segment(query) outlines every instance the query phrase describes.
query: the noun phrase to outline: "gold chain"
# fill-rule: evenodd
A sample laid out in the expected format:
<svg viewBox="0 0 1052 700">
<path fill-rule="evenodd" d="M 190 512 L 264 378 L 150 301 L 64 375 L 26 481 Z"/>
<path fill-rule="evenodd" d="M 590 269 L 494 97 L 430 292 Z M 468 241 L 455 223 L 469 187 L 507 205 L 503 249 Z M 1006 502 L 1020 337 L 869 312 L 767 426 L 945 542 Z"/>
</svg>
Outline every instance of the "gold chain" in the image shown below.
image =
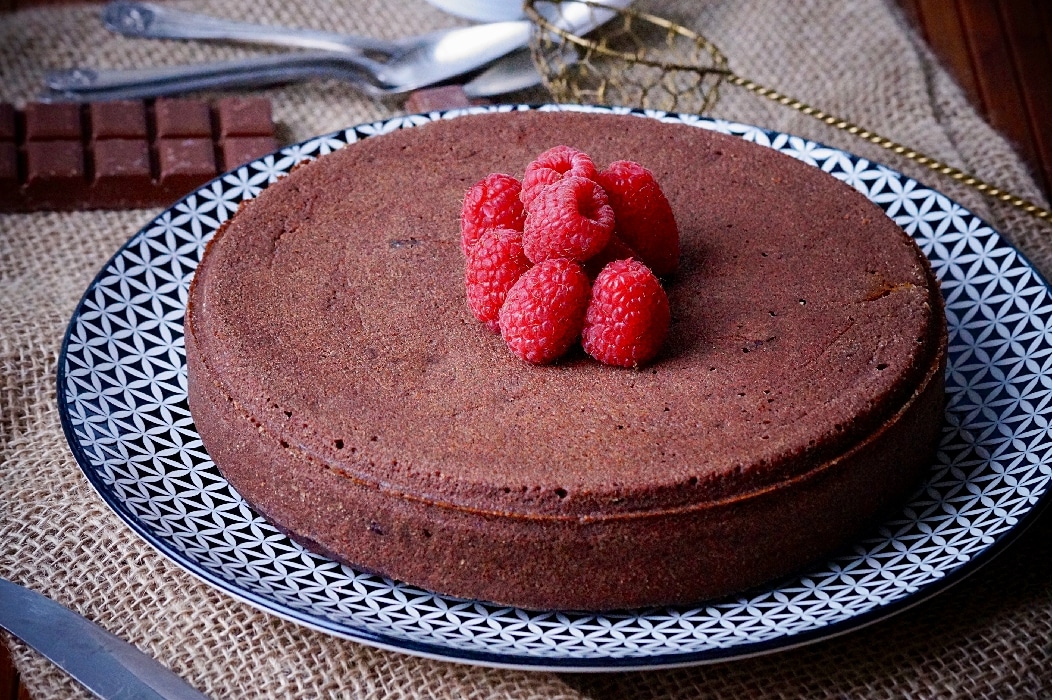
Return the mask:
<svg viewBox="0 0 1052 700">
<path fill-rule="evenodd" d="M 837 117 L 769 88 L 764 87 L 752 81 L 732 73 L 724 78 L 732 84 L 739 86 L 755 94 L 792 109 L 907 158 L 932 170 L 973 188 L 987 196 L 1012 205 L 1042 220 L 1052 222 L 1052 212 L 1024 198 L 990 184 L 972 174 L 939 161 L 916 150 L 898 143 L 851 122 Z"/>
</svg>

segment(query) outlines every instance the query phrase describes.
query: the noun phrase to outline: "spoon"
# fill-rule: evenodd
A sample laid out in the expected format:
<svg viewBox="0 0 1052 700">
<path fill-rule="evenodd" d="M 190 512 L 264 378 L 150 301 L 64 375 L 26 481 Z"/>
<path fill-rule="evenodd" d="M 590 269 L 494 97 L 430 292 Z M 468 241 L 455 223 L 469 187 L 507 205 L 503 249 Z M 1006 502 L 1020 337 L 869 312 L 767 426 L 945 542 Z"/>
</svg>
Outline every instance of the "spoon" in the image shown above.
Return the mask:
<svg viewBox="0 0 1052 700">
<path fill-rule="evenodd" d="M 348 35 L 316 30 L 270 26 L 224 19 L 207 15 L 187 12 L 150 3 L 119 0 L 105 5 L 101 16 L 104 26 L 111 31 L 125 36 L 139 38 L 225 40 L 355 54 L 374 53 L 389 58 L 412 49 L 420 37 L 389 41 L 362 36 Z"/>
<path fill-rule="evenodd" d="M 477 68 L 528 44 L 533 24 L 525 21 L 494 23 L 447 30 L 391 43 L 306 30 L 293 30 L 240 23 L 232 23 L 207 16 L 178 13 L 175 22 L 165 8 L 159 8 L 168 21 L 155 24 L 155 5 L 123 2 L 107 7 L 108 21 L 121 31 L 134 24 L 135 36 L 233 38 L 238 40 L 289 45 L 341 45 L 343 51 L 259 57 L 234 61 L 120 71 L 78 68 L 49 72 L 44 81 L 55 92 L 48 98 L 102 99 L 86 93 L 140 87 L 143 91 L 128 96 L 149 96 L 196 89 L 263 85 L 315 77 L 329 77 L 345 80 L 372 96 L 398 94 L 437 83 Z M 552 20 L 556 26 L 584 34 L 613 17 L 614 13 L 579 3 L 565 3 Z M 500 70 L 515 77 L 501 80 L 527 87 L 540 81 L 515 63 Z M 491 95 L 522 88 L 490 87 L 475 96 Z M 387 56 L 383 63 L 352 51 L 369 51 Z M 604 4 L 623 8 L 631 0 L 610 0 Z M 300 43 L 306 32 L 308 44 Z M 194 87 L 174 87 L 193 83 Z M 150 27 L 163 27 L 155 33 Z M 159 85 L 172 80 L 172 86 Z"/>
<path fill-rule="evenodd" d="M 246 71 L 288 69 L 289 77 L 284 80 L 303 78 L 307 74 L 325 77 L 341 77 L 351 74 L 368 76 L 369 82 L 381 89 L 396 87 L 406 91 L 433 84 L 475 69 L 528 44 L 533 25 L 527 21 L 513 21 L 465 27 L 427 34 L 417 38 L 412 47 L 382 62 L 360 54 L 328 52 L 293 53 L 222 62 L 127 70 L 98 70 L 79 68 L 48 72 L 44 83 L 53 90 L 64 92 L 81 92 L 119 88 L 174 79 L 236 76 Z M 216 82 L 212 87 L 229 86 L 230 82 Z"/>
<path fill-rule="evenodd" d="M 256 44 L 329 51 L 359 55 L 367 53 L 389 60 L 414 49 L 421 40 L 459 30 L 442 30 L 432 35 L 388 40 L 316 30 L 256 24 L 177 10 L 146 2 L 116 0 L 106 5 L 101 16 L 104 26 L 115 33 L 134 38 L 224 40 Z M 557 6 L 538 10 L 547 20 L 571 33 L 585 33 L 614 17 L 614 12 L 576 2 L 563 2 Z M 631 0 L 597 0 L 598 4 L 616 8 L 625 8 Z M 506 22 L 494 22 L 491 26 Z"/>
<path fill-rule="evenodd" d="M 311 78 L 331 78 L 347 82 L 374 98 L 392 97 L 411 91 L 414 87 L 396 86 L 381 87 L 373 84 L 358 71 L 340 63 L 331 61 L 331 54 L 305 54 L 294 65 L 285 60 L 271 65 L 256 65 L 233 72 L 196 75 L 169 75 L 163 79 L 85 91 L 53 90 L 42 95 L 42 101 L 100 101 L 144 98 L 228 87 L 258 87 Z M 528 49 L 520 49 L 496 61 L 486 70 L 462 85 L 468 98 L 488 97 L 529 88 L 541 82 L 541 77 L 535 68 Z M 572 62 L 576 57 L 567 56 L 567 62 Z"/>
</svg>

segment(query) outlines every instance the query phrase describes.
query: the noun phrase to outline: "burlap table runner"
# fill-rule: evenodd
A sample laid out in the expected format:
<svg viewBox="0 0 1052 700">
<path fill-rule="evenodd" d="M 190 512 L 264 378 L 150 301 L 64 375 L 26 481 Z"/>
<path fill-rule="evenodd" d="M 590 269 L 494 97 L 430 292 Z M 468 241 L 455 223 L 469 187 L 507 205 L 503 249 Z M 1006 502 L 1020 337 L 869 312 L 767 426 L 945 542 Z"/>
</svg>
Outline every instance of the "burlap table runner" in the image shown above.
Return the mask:
<svg viewBox="0 0 1052 700">
<path fill-rule="evenodd" d="M 205 692 L 216 697 L 510 697 L 515 698 L 656 697 L 1049 697 L 1052 689 L 1052 519 L 1046 515 L 999 559 L 954 588 L 904 614 L 844 637 L 775 655 L 683 670 L 607 675 L 565 675 L 494 670 L 420 659 L 340 640 L 264 614 L 201 583 L 141 542 L 94 494 L 69 453 L 59 424 L 55 393 L 56 362 L 63 331 L 83 290 L 110 255 L 157 212 L 135 211 L 3 216 L 0 220 L 0 479 L 0 574 L 49 595 L 152 654 Z M 736 72 L 848 118 L 1040 202 L 1038 189 L 1008 145 L 981 120 L 889 3 L 822 0 L 799 2 L 713 0 L 703 3 L 652 2 L 648 7 L 702 30 L 724 50 Z M 250 53 L 249 49 L 189 43 L 133 41 L 109 35 L 96 19 L 97 6 L 59 6 L 0 15 L 0 99 L 20 103 L 37 93 L 45 68 L 75 65 L 126 67 L 222 58 Z M 728 87 L 715 115 L 805 135 L 887 163 L 939 188 L 987 219 L 1028 255 L 1047 276 L 1052 270 L 1052 229 L 1006 207 L 990 205 L 973 192 L 827 127 Z M 419 0 L 196 1 L 178 6 L 226 16 L 392 37 L 458 23 Z M 396 113 L 399 106 L 370 102 L 338 83 L 322 82 L 267 91 L 287 142 Z M 76 697 L 87 694 L 39 656 L 14 642 L 15 661 L 33 698 Z M 545 93 L 536 91 L 517 99 L 539 101 Z"/>
</svg>

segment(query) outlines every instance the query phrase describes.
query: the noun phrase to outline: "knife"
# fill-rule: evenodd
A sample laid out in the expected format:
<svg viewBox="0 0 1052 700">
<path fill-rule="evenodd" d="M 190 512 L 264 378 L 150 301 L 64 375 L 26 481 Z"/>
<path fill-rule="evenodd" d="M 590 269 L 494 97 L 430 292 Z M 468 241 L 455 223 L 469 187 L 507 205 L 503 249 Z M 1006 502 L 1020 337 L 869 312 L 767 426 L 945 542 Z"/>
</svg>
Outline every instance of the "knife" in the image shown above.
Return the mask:
<svg viewBox="0 0 1052 700">
<path fill-rule="evenodd" d="M 208 700 L 206 696 L 193 688 L 164 666 L 135 647 L 47 597 L 6 580 L 0 578 L 0 627 L 18 638 L 50 660 L 100 698 L 140 698 L 148 700 Z"/>
</svg>

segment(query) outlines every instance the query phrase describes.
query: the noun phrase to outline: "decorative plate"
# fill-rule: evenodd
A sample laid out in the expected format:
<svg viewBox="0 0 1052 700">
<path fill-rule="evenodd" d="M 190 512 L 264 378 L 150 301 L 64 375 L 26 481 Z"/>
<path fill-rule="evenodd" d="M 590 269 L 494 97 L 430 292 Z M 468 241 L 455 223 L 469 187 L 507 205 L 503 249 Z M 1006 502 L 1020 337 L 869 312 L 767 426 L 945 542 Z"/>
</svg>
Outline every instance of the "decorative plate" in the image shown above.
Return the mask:
<svg viewBox="0 0 1052 700">
<path fill-rule="evenodd" d="M 523 106 L 499 106 L 404 117 L 354 127 L 285 148 L 213 180 L 160 215 L 121 248 L 88 288 L 68 327 L 58 368 L 58 395 L 63 426 L 77 462 L 106 503 L 152 546 L 204 581 L 263 610 L 333 634 L 380 647 L 448 660 L 507 667 L 585 671 L 640 669 L 703 663 L 772 651 L 844 633 L 901 610 L 941 590 L 990 559 L 1049 500 L 1050 464 L 1049 405 L 1052 401 L 1052 302 L 1049 287 L 1030 263 L 981 220 L 941 194 L 881 165 L 798 137 L 704 117 L 622 109 L 545 106 L 544 110 L 574 109 L 626 113 L 720 131 L 774 148 L 830 173 L 865 194 L 916 239 L 941 279 L 949 326 L 948 403 L 940 448 L 926 483 L 896 515 L 829 561 L 765 588 L 693 606 L 604 614 L 535 612 L 449 598 L 352 569 L 302 549 L 257 515 L 225 481 L 205 452 L 188 411 L 182 322 L 189 283 L 208 239 L 236 209 L 298 163 L 373 136 L 471 112 L 535 109 Z"/>
</svg>

